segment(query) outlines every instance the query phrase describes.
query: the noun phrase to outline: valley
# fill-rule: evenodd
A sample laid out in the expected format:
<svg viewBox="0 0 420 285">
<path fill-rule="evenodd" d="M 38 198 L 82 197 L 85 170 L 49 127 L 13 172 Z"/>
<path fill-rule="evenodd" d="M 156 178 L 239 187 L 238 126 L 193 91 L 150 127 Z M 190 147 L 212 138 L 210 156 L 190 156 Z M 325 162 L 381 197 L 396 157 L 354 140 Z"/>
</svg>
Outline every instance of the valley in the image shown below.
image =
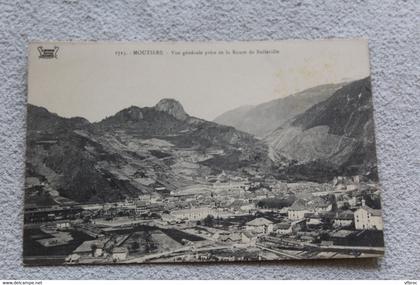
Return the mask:
<svg viewBox="0 0 420 285">
<path fill-rule="evenodd" d="M 377 218 L 381 207 L 376 165 L 370 82 L 369 78 L 345 84 L 323 86 L 256 107 L 244 107 L 223 116 L 247 124 L 241 117 L 249 117 L 253 130 L 219 123 L 208 121 L 188 115 L 179 101 L 164 98 L 152 107 L 128 107 L 98 122 L 91 123 L 83 118 L 63 118 L 42 107 L 28 105 L 27 159 L 25 193 L 25 242 L 38 249 L 25 255 L 27 263 L 33 263 L 42 252 L 42 245 L 57 239 L 57 251 L 51 246 L 44 252 L 53 255 L 63 263 L 134 263 L 138 262 L 263 260 L 371 256 L 380 255 L 383 250 L 381 219 L 360 224 L 358 217 L 366 212 Z M 277 109 L 277 114 L 268 111 Z"/>
</svg>

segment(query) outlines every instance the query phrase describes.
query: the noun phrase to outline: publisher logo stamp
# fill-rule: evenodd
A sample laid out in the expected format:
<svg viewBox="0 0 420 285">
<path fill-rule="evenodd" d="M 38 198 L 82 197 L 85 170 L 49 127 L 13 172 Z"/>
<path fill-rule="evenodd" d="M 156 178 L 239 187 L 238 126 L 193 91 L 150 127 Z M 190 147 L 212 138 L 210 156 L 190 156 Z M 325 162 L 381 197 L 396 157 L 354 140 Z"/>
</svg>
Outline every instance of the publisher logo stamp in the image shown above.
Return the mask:
<svg viewBox="0 0 420 285">
<path fill-rule="evenodd" d="M 39 58 L 42 59 L 52 59 L 57 58 L 57 54 L 59 49 L 60 48 L 56 46 L 52 48 L 44 48 L 41 46 L 40 46 L 37 48 L 39 52 Z"/>
</svg>

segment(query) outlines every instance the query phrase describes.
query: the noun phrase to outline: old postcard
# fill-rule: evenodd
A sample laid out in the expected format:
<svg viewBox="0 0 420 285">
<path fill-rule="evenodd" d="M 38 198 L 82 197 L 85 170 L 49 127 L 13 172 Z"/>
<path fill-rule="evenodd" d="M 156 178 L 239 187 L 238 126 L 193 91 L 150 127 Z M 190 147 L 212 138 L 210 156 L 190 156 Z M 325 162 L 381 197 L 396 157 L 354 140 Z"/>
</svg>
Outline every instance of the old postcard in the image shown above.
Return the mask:
<svg viewBox="0 0 420 285">
<path fill-rule="evenodd" d="M 379 257 L 384 253 L 383 230 L 377 165 L 367 40 L 338 40 L 211 43 L 101 43 L 47 42 L 31 43 L 29 50 L 26 175 L 24 211 L 23 257 L 25 265 L 34 265 L 246 261 Z"/>
</svg>

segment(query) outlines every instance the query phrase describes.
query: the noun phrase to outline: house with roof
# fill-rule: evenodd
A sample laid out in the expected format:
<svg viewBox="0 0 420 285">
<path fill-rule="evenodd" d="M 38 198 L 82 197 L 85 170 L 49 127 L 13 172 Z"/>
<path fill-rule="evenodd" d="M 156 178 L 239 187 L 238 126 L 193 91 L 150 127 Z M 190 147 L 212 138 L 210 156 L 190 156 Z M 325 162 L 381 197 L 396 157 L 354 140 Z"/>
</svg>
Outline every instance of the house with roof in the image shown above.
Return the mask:
<svg viewBox="0 0 420 285">
<path fill-rule="evenodd" d="M 301 241 L 307 243 L 312 243 L 320 237 L 320 233 L 317 231 L 297 231 L 296 234 L 296 238 Z"/>
<path fill-rule="evenodd" d="M 252 234 L 252 233 L 248 231 L 245 231 L 241 233 L 241 239 L 242 243 L 248 244 L 251 245 L 255 245 L 255 244 L 257 240 L 257 236 Z"/>
<path fill-rule="evenodd" d="M 307 213 L 304 215 L 306 220 L 306 224 L 309 226 L 315 227 L 321 225 L 323 223 L 321 215 L 320 215 L 316 213 Z"/>
<path fill-rule="evenodd" d="M 353 208 L 357 206 L 359 201 L 358 197 L 356 196 L 352 196 L 352 197 L 347 200 L 347 201 L 349 204 L 351 208 Z"/>
<path fill-rule="evenodd" d="M 62 222 L 58 222 L 56 225 L 56 228 L 60 230 L 63 230 L 71 228 L 71 226 L 70 222 L 66 221 L 60 221 Z"/>
<path fill-rule="evenodd" d="M 246 230 L 251 232 L 252 233 L 261 234 L 265 234 L 273 232 L 273 227 L 274 223 L 271 221 L 265 218 L 257 218 L 255 219 L 250 221 L 245 224 Z"/>
<path fill-rule="evenodd" d="M 161 214 L 160 217 L 161 215 L 161 220 L 167 224 L 172 224 L 176 222 L 177 220 L 177 218 L 170 214 Z"/>
<path fill-rule="evenodd" d="M 355 228 L 359 230 L 368 229 L 379 230 L 383 230 L 383 222 L 381 214 L 381 210 L 377 209 L 373 209 L 367 206 L 362 206 L 361 208 L 357 209 L 354 213 L 354 218 Z"/>
<path fill-rule="evenodd" d="M 351 243 L 351 241 L 355 233 L 355 231 L 347 230 L 340 230 L 333 232 L 330 234 L 331 240 L 332 240 L 334 245 L 350 245 Z"/>
<path fill-rule="evenodd" d="M 105 244 L 107 240 L 103 239 L 100 239 L 96 240 L 91 240 L 83 242 L 82 244 L 73 251 L 73 254 L 76 254 L 80 256 L 89 257 L 99 257 L 103 255 L 104 254 L 104 250 Z"/>
<path fill-rule="evenodd" d="M 312 210 L 312 212 L 316 213 L 317 214 L 325 212 L 330 212 L 332 209 L 332 203 L 325 200 L 319 197 L 316 197 L 316 198 L 312 200 L 307 203 L 307 207 Z"/>
<path fill-rule="evenodd" d="M 241 234 L 237 232 L 220 232 L 219 235 L 219 240 L 223 242 L 240 242 L 242 239 Z"/>
<path fill-rule="evenodd" d="M 238 200 L 234 200 L 228 207 L 232 212 L 238 212 L 245 203 L 243 202 L 245 201 L 240 200 L 236 199 Z"/>
<path fill-rule="evenodd" d="M 65 258 L 65 262 L 71 264 L 78 263 L 80 259 L 80 255 L 76 254 L 71 254 Z"/>
<path fill-rule="evenodd" d="M 112 259 L 115 261 L 119 261 L 126 260 L 128 256 L 128 249 L 125 247 L 114 247 L 112 250 Z"/>
<path fill-rule="evenodd" d="M 305 214 L 312 213 L 314 213 L 313 209 L 310 207 L 308 207 L 305 201 L 300 199 L 301 200 L 296 200 L 288 209 L 288 218 L 291 220 L 300 220 L 305 218 Z"/>
<path fill-rule="evenodd" d="M 203 219 L 210 215 L 216 218 L 221 216 L 220 212 L 216 209 L 211 208 L 207 207 L 202 207 L 196 208 L 195 207 L 191 208 L 183 209 L 172 211 L 171 214 L 173 216 L 178 220 L 198 221 Z"/>
<path fill-rule="evenodd" d="M 351 211 L 342 211 L 344 212 L 337 213 L 336 217 L 334 219 L 333 226 L 336 227 L 347 227 L 352 225 L 354 220 L 354 213 Z"/>
<path fill-rule="evenodd" d="M 293 231 L 292 223 L 290 222 L 284 222 L 276 224 L 275 231 L 278 234 L 282 235 L 291 234 Z"/>
</svg>

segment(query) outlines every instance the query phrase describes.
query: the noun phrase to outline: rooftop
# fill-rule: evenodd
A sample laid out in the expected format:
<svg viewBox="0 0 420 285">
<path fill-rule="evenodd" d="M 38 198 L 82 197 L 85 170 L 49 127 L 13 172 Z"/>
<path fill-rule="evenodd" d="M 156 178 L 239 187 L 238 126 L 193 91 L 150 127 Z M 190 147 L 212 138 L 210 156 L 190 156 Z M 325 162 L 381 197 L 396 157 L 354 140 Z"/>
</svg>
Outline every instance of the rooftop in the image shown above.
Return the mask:
<svg viewBox="0 0 420 285">
<path fill-rule="evenodd" d="M 331 234 L 332 237 L 343 238 L 349 237 L 350 235 L 354 233 L 354 231 L 346 230 L 340 230 Z"/>
<path fill-rule="evenodd" d="M 91 241 L 86 241 L 84 242 L 72 252 L 75 253 L 79 253 L 88 252 L 92 251 L 92 247 L 95 246 L 98 248 L 103 248 L 105 244 L 106 241 L 104 240 L 89 240 Z"/>
<path fill-rule="evenodd" d="M 247 231 L 241 233 L 243 234 L 243 235 L 249 238 L 252 238 L 254 235 L 251 233 Z"/>
<path fill-rule="evenodd" d="M 309 209 L 309 208 L 303 201 L 299 200 L 297 202 L 296 200 L 290 208 L 289 206 L 289 210 L 294 211 L 300 211 Z"/>
<path fill-rule="evenodd" d="M 358 211 L 362 210 L 362 209 L 366 211 L 372 215 L 375 216 L 381 216 L 382 212 L 380 209 L 373 209 L 367 206 L 362 206 L 361 208 L 356 211 Z"/>
<path fill-rule="evenodd" d="M 116 247 L 112 249 L 112 253 L 128 253 L 128 249 L 125 247 Z"/>
<path fill-rule="evenodd" d="M 350 211 L 346 211 L 344 212 L 338 213 L 336 219 L 347 220 L 353 220 L 354 218 L 354 213 Z"/>
<path fill-rule="evenodd" d="M 284 223 L 280 223 L 275 226 L 279 229 L 289 229 L 291 225 L 291 223 L 289 222 L 282 222 Z"/>
<path fill-rule="evenodd" d="M 264 225 L 273 224 L 273 222 L 265 218 L 257 218 L 253 220 L 246 223 L 246 225 L 253 226 L 259 226 Z"/>
</svg>

